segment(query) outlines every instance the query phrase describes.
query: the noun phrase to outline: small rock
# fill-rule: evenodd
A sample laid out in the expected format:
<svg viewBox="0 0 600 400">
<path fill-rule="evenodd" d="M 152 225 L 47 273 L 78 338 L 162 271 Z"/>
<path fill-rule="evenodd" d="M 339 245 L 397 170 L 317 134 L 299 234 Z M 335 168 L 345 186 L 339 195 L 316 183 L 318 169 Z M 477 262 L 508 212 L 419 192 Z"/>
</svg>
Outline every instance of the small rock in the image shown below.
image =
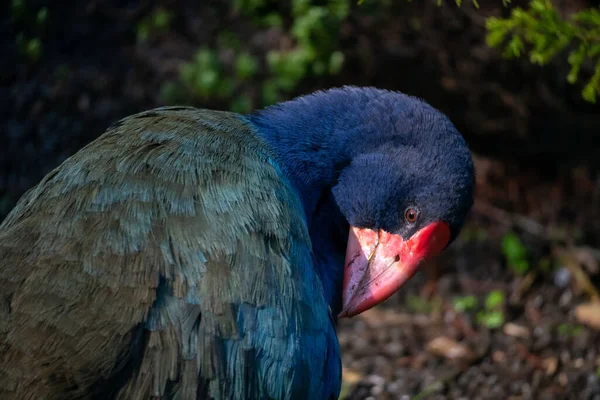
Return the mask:
<svg viewBox="0 0 600 400">
<path fill-rule="evenodd" d="M 563 372 L 564 373 L 559 374 L 558 379 L 559 384 L 564 387 L 566 387 L 568 383 L 568 379 L 567 374 Z"/>
<path fill-rule="evenodd" d="M 544 327 L 538 326 L 533 330 L 533 335 L 535 339 L 531 347 L 533 351 L 541 351 L 542 349 L 546 348 L 551 344 L 552 340 L 552 336 L 550 331 Z"/>
<path fill-rule="evenodd" d="M 565 308 L 571 306 L 571 303 L 573 299 L 573 293 L 569 290 L 565 290 L 558 300 L 558 303 L 560 307 Z"/>
<path fill-rule="evenodd" d="M 372 350 L 369 345 L 368 341 L 362 337 L 359 336 L 354 340 L 353 345 L 353 350 L 355 355 L 360 357 L 361 356 L 367 356 L 371 354 Z"/>
<path fill-rule="evenodd" d="M 503 363 L 506 361 L 506 356 L 504 352 L 500 351 L 494 351 L 492 354 L 492 360 L 496 363 L 502 364 Z"/>
<path fill-rule="evenodd" d="M 452 360 L 456 360 L 469 361 L 474 359 L 475 357 L 474 353 L 466 346 L 448 337 L 440 336 L 430 341 L 427 345 L 427 350 L 432 353 Z"/>
<path fill-rule="evenodd" d="M 568 364 L 570 363 L 572 358 L 571 355 L 568 350 L 562 350 L 559 355 L 560 359 L 560 361 L 564 364 Z"/>
<path fill-rule="evenodd" d="M 393 382 L 387 385 L 387 390 L 389 393 L 396 394 L 401 390 L 400 386 L 397 382 Z"/>
<path fill-rule="evenodd" d="M 383 377 L 376 375 L 369 375 L 365 380 L 365 382 L 375 386 L 382 386 L 385 384 L 385 380 Z"/>
<path fill-rule="evenodd" d="M 362 378 L 362 375 L 358 372 L 348 368 L 343 367 L 345 368 L 342 369 L 343 381 L 347 382 L 351 384 L 355 384 L 359 382 Z"/>
<path fill-rule="evenodd" d="M 599 301 L 578 305 L 575 310 L 575 315 L 578 321 L 590 327 L 595 329 L 600 330 L 600 302 Z"/>
<path fill-rule="evenodd" d="M 371 389 L 371 394 L 376 397 L 382 394 L 384 390 L 384 387 L 382 386 L 373 386 Z"/>
<path fill-rule="evenodd" d="M 404 352 L 404 347 L 400 342 L 396 341 L 394 341 L 384 346 L 384 354 L 385 354 L 391 357 L 397 357 L 401 356 Z"/>
<path fill-rule="evenodd" d="M 530 333 L 529 329 L 523 326 L 519 325 L 518 324 L 509 322 L 504 325 L 503 330 L 506 335 L 509 336 L 524 338 L 528 338 L 530 337 Z"/>
<path fill-rule="evenodd" d="M 537 295 L 534 299 L 533 302 L 533 306 L 538 309 L 542 307 L 544 303 L 544 299 L 541 295 Z"/>
<path fill-rule="evenodd" d="M 558 359 L 555 357 L 549 357 L 542 360 L 542 365 L 544 366 L 546 374 L 549 376 L 553 376 L 556 371 L 558 366 Z"/>
<path fill-rule="evenodd" d="M 562 267 L 557 269 L 554 275 L 554 282 L 556 286 L 562 289 L 566 288 L 569 284 L 571 280 L 571 272 L 566 268 Z"/>
</svg>

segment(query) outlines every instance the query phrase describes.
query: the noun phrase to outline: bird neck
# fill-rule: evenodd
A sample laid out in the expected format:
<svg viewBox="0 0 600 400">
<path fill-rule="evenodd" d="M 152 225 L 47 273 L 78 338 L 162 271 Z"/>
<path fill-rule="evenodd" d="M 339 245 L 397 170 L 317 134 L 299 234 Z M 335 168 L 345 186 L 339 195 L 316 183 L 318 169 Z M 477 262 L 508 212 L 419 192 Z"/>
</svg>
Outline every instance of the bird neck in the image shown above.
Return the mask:
<svg viewBox="0 0 600 400">
<path fill-rule="evenodd" d="M 258 113 L 249 117 L 250 122 L 257 128 L 259 133 L 275 152 L 281 165 L 287 176 L 299 192 L 309 224 L 320 202 L 327 196 L 327 192 L 336 184 L 341 171 L 350 161 L 350 155 L 347 150 L 334 132 L 336 121 L 330 116 L 315 115 L 308 110 L 303 113 L 298 113 L 293 110 L 268 108 L 263 112 Z"/>
<path fill-rule="evenodd" d="M 331 192 L 332 187 L 336 185 L 340 172 L 351 160 L 351 155 L 345 145 L 343 125 L 352 124 L 352 115 L 340 107 L 343 112 L 336 112 L 329 106 L 312 102 L 288 102 L 282 107 L 271 107 L 247 117 L 248 121 L 257 128 L 259 133 L 275 152 L 280 165 L 300 195 L 303 204 L 313 248 L 314 266 L 323 284 L 325 297 L 336 316 L 341 307 L 341 294 L 343 279 L 343 270 L 348 231 L 348 223 L 340 211 Z"/>
</svg>

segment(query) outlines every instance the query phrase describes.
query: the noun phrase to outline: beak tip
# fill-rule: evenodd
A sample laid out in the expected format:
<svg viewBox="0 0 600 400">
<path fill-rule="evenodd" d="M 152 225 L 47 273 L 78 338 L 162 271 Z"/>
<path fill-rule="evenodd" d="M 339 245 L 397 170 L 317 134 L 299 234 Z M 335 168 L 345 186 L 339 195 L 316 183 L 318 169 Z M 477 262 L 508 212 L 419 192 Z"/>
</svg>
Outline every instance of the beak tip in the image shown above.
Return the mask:
<svg viewBox="0 0 600 400">
<path fill-rule="evenodd" d="M 350 318 L 354 316 L 355 314 L 350 311 L 352 310 L 347 309 L 343 309 L 337 316 L 338 319 L 343 318 Z"/>
<path fill-rule="evenodd" d="M 344 304 L 342 308 L 342 309 L 337 316 L 338 320 L 340 318 L 348 317 L 349 311 L 348 304 Z"/>
</svg>

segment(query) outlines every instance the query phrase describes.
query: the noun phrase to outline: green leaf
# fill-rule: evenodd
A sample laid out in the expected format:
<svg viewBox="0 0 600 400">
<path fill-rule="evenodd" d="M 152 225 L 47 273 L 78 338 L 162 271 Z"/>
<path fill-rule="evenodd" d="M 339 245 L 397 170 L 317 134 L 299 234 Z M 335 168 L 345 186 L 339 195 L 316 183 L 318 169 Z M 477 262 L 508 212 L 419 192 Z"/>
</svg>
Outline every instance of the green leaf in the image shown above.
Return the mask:
<svg viewBox="0 0 600 400">
<path fill-rule="evenodd" d="M 586 84 L 582 91 L 582 97 L 587 101 L 592 103 L 596 103 L 596 97 L 597 99 L 596 90 L 594 86 L 593 86 L 592 82 L 588 82 L 590 83 Z"/>
<path fill-rule="evenodd" d="M 577 50 L 572 51 L 569 55 L 568 61 L 571 66 L 567 79 L 569 83 L 574 84 L 577 80 L 580 69 L 583 62 L 585 58 L 586 52 L 586 46 L 582 43 Z"/>
<path fill-rule="evenodd" d="M 338 74 L 341 70 L 342 67 L 345 60 L 345 58 L 344 54 L 340 51 L 335 51 L 330 55 L 329 62 L 329 73 L 332 75 Z"/>
<path fill-rule="evenodd" d="M 218 75 L 217 71 L 210 69 L 200 71 L 196 76 L 195 86 L 204 94 L 208 95 L 212 88 L 214 87 L 218 80 Z"/>
<path fill-rule="evenodd" d="M 36 21 L 38 25 L 42 25 L 47 21 L 48 15 L 48 11 L 46 7 L 42 7 L 38 12 L 36 15 Z"/>
<path fill-rule="evenodd" d="M 525 259 L 521 259 L 523 260 L 517 260 L 510 264 L 511 269 L 518 275 L 524 275 L 530 270 L 530 266 L 529 262 Z"/>
<path fill-rule="evenodd" d="M 328 9 L 331 15 L 335 17 L 338 20 L 344 20 L 348 16 L 350 9 L 350 0 L 332 0 L 328 2 Z"/>
<path fill-rule="evenodd" d="M 485 308 L 488 310 L 495 310 L 502 307 L 504 303 L 505 299 L 505 297 L 504 293 L 500 290 L 494 290 L 487 295 L 485 302 Z"/>
<path fill-rule="evenodd" d="M 154 12 L 152 16 L 153 25 L 157 28 L 162 29 L 167 29 L 170 25 L 171 21 L 173 17 L 173 13 L 159 6 Z"/>
<path fill-rule="evenodd" d="M 489 47 L 503 47 L 503 55 L 508 58 L 526 56 L 532 64 L 545 65 L 549 63 L 566 48 L 572 46 L 578 49 L 569 54 L 570 69 L 566 79 L 573 84 L 577 82 L 583 64 L 590 59 L 594 60 L 600 53 L 600 9 L 591 7 L 565 17 L 555 9 L 551 0 L 531 0 L 527 9 L 515 7 L 508 18 L 502 18 L 492 17 L 487 19 L 486 24 L 487 33 L 486 38 Z M 600 75 L 598 81 L 590 82 L 583 88 L 582 95 L 586 101 L 595 102 L 600 90 Z M 509 35 L 513 38 L 506 42 Z"/>
<path fill-rule="evenodd" d="M 587 51 L 587 56 L 591 58 L 592 57 L 594 57 L 600 54 L 600 42 L 598 43 L 592 44 Z"/>
<path fill-rule="evenodd" d="M 477 323 L 490 329 L 496 329 L 502 327 L 504 324 L 504 314 L 500 311 L 493 311 L 491 312 L 481 312 L 477 313 L 476 319 Z"/>
<path fill-rule="evenodd" d="M 39 60 L 41 56 L 42 50 L 42 44 L 40 39 L 38 38 L 34 38 L 27 41 L 25 49 L 25 55 L 30 59 L 28 60 L 33 61 L 35 62 Z"/>
<path fill-rule="evenodd" d="M 251 78 L 257 73 L 258 69 L 258 62 L 253 56 L 248 53 L 242 53 L 236 58 L 235 65 L 235 69 L 237 77 L 242 80 L 246 80 Z"/>
<path fill-rule="evenodd" d="M 11 3 L 11 8 L 12 16 L 13 18 L 17 18 L 21 17 L 25 13 L 26 9 L 24 0 L 12 0 Z"/>
<path fill-rule="evenodd" d="M 499 47 L 504 41 L 506 36 L 506 32 L 504 29 L 496 28 L 492 30 L 491 29 L 493 28 L 488 28 L 488 33 L 486 36 L 486 41 L 489 47 Z"/>
<path fill-rule="evenodd" d="M 236 13 L 240 12 L 246 15 L 251 15 L 257 11 L 257 10 L 266 5 L 266 0 L 233 0 L 233 8 Z"/>
<path fill-rule="evenodd" d="M 600 61 L 598 61 L 596 65 L 594 74 L 587 84 L 585 86 L 582 92 L 582 96 L 588 101 L 594 103 L 596 102 L 597 94 L 600 93 Z"/>
<path fill-rule="evenodd" d="M 283 20 L 281 16 L 279 14 L 275 13 L 269 13 L 269 14 L 265 16 L 262 20 L 262 24 L 269 27 L 282 27 L 283 25 Z"/>
<path fill-rule="evenodd" d="M 459 297 L 455 299 L 453 304 L 454 306 L 454 310 L 458 312 L 464 312 L 469 311 L 475 309 L 478 305 L 478 299 L 474 296 L 470 295 L 470 296 Z"/>
<path fill-rule="evenodd" d="M 208 68 L 215 66 L 218 62 L 217 58 L 214 52 L 206 48 L 203 48 L 198 51 L 195 56 L 194 63 L 198 64 L 199 67 Z"/>
<path fill-rule="evenodd" d="M 583 326 L 579 325 L 574 325 L 567 323 L 563 323 L 559 325 L 558 325 L 556 329 L 557 329 L 557 333 L 561 336 L 574 337 L 580 335 L 584 330 Z"/>
<path fill-rule="evenodd" d="M 295 16 L 299 15 L 304 14 L 310 9 L 311 5 L 311 0 L 293 0 L 292 3 L 292 9 L 293 13 Z"/>
<path fill-rule="evenodd" d="M 527 255 L 527 251 L 525 247 L 522 243 L 519 237 L 513 232 L 508 232 L 504 237 L 502 241 L 502 249 L 505 256 L 509 262 L 515 262 L 524 259 Z"/>
<path fill-rule="evenodd" d="M 511 39 L 508 43 L 506 49 L 510 56 L 515 57 L 519 57 L 524 50 L 524 44 L 520 37 L 516 35 L 513 35 Z"/>
<path fill-rule="evenodd" d="M 532 0 L 530 3 L 530 8 L 535 12 L 539 13 L 543 13 L 551 9 L 552 9 L 551 3 L 545 1 L 539 0 Z"/>
<path fill-rule="evenodd" d="M 150 27 L 149 25 L 146 21 L 138 22 L 136 34 L 138 42 L 143 42 L 147 41 L 150 35 Z"/>
</svg>

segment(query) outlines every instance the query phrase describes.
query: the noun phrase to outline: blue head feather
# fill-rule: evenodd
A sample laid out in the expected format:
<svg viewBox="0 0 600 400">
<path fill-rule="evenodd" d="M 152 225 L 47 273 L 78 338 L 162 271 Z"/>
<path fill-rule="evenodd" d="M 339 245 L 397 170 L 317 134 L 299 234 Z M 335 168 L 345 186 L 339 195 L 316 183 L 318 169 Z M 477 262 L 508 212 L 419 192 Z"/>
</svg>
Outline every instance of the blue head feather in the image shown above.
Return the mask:
<svg viewBox="0 0 600 400">
<path fill-rule="evenodd" d="M 315 93 L 269 107 L 247 117 L 276 153 L 282 166 L 301 196 L 313 245 L 315 267 L 323 283 L 326 298 L 336 315 L 340 308 L 344 257 L 349 224 L 354 226 L 385 230 L 407 238 L 429 222 L 443 220 L 449 224 L 453 241 L 459 232 L 473 201 L 474 183 L 474 169 L 470 152 L 462 136 L 445 115 L 421 100 L 401 93 L 373 88 L 344 87 Z M 415 207 L 419 212 L 419 219 L 416 224 L 406 224 L 403 215 L 407 207 Z"/>
</svg>

